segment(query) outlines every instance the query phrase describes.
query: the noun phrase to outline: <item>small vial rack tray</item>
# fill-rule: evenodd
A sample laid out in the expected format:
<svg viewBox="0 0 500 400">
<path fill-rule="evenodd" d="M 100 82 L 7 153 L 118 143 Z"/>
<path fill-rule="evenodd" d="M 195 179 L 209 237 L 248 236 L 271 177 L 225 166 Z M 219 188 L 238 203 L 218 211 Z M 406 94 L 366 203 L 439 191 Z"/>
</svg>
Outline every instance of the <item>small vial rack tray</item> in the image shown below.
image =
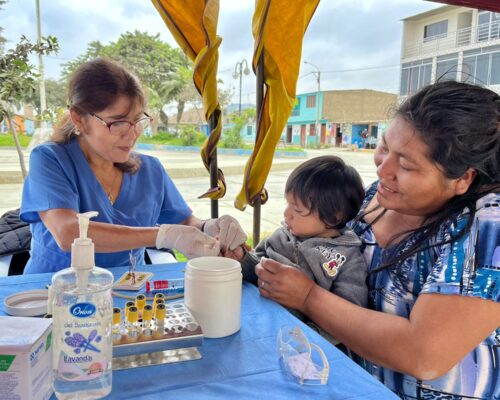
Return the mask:
<svg viewBox="0 0 500 400">
<path fill-rule="evenodd" d="M 164 327 L 164 335 L 156 335 L 145 340 L 141 336 L 136 342 L 130 342 L 124 337 L 121 344 L 113 344 L 113 357 L 120 357 L 165 351 L 184 348 L 197 347 L 202 345 L 203 341 L 203 333 L 200 326 L 184 303 L 175 303 L 173 304 L 166 304 L 166 315 Z"/>
</svg>

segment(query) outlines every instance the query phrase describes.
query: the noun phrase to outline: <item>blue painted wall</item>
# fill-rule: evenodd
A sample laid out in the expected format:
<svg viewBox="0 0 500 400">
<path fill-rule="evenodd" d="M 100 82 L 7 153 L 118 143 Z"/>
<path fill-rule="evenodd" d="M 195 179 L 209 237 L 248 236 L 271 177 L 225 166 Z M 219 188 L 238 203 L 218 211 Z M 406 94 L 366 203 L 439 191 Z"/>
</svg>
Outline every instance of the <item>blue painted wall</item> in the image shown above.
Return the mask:
<svg viewBox="0 0 500 400">
<path fill-rule="evenodd" d="M 200 126 L 200 131 L 204 134 L 206 135 L 204 136 L 208 136 L 210 135 L 210 131 L 209 126 L 208 124 L 204 124 Z"/>
<path fill-rule="evenodd" d="M 316 136 L 309 136 L 310 125 L 316 122 L 317 107 L 307 107 L 307 96 L 317 96 L 317 92 L 311 92 L 297 95 L 296 104 L 281 135 L 281 140 L 286 140 L 286 134 L 287 126 L 292 125 L 306 125 L 306 145 L 312 145 L 316 144 Z M 241 129 L 240 134 L 245 142 L 254 142 L 256 133 L 256 123 L 254 123 L 252 127 L 252 132 L 249 136 L 249 130 L 247 124 Z M 319 124 L 328 124 L 328 120 L 320 118 L 322 117 L 321 113 L 323 105 L 323 92 L 319 92 L 319 97 Z M 292 143 L 300 146 L 300 129 L 298 133 L 294 132 L 292 135 Z M 229 123 L 223 125 L 223 130 L 230 129 L 234 124 Z"/>
<path fill-rule="evenodd" d="M 296 104 L 288 120 L 288 125 L 297 124 L 306 124 L 315 123 L 317 111 L 317 107 L 307 108 L 307 96 L 317 96 L 317 92 L 311 92 L 313 93 L 308 93 L 297 95 Z M 319 92 L 319 108 L 320 112 L 319 115 L 320 121 L 322 116 L 321 113 L 323 101 L 323 92 Z"/>
<path fill-rule="evenodd" d="M 307 96 L 317 96 L 317 92 L 311 92 L 297 95 L 295 106 L 287 122 L 287 126 L 295 126 L 300 128 L 300 125 L 306 125 L 306 146 L 315 145 L 317 142 L 316 136 L 309 136 L 310 129 L 310 125 L 316 123 L 317 107 L 307 107 Z M 323 97 L 324 93 L 320 91 L 319 96 L 319 124 L 328 124 L 328 120 L 322 118 Z M 292 143 L 296 145 L 300 145 L 300 130 L 294 129 L 292 136 Z M 286 138 L 286 127 L 283 137 Z"/>
<path fill-rule="evenodd" d="M 35 125 L 34 121 L 30 120 L 25 120 L 24 122 L 25 124 L 26 134 L 32 136 L 35 130 Z"/>
</svg>

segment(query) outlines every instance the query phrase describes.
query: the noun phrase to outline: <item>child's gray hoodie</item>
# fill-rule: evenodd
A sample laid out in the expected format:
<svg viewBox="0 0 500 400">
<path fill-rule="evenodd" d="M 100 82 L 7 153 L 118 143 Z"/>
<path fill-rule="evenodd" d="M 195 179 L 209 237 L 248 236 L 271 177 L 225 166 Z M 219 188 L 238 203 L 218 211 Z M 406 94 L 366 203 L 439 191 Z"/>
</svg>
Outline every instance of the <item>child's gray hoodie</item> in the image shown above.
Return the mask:
<svg viewBox="0 0 500 400">
<path fill-rule="evenodd" d="M 256 284 L 257 280 L 254 268 L 263 256 L 287 265 L 292 266 L 300 270 L 322 287 L 347 300 L 363 307 L 367 307 L 368 291 L 366 281 L 368 270 L 360 250 L 361 242 L 354 232 L 347 228 L 343 229 L 340 236 L 333 238 L 312 237 L 303 239 L 295 237 L 286 228 L 280 228 L 269 237 L 261 241 L 254 251 L 247 253 L 241 262 L 244 279 Z"/>
</svg>

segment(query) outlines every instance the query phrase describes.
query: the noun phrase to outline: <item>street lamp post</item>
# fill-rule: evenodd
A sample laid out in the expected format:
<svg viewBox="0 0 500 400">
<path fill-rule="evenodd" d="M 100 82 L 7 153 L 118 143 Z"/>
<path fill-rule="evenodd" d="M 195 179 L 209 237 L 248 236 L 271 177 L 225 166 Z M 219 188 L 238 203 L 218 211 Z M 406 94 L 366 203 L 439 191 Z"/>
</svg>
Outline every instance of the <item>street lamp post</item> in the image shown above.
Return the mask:
<svg viewBox="0 0 500 400">
<path fill-rule="evenodd" d="M 316 105 L 316 117 L 315 126 L 316 140 L 316 144 L 319 145 L 320 141 L 320 130 L 319 126 L 320 112 L 320 88 L 321 76 L 321 72 L 318 67 L 314 64 L 310 62 L 304 60 L 304 64 L 306 64 L 310 65 L 316 69 L 316 71 L 311 72 L 316 75 L 317 80 L 317 84 Z"/>
<path fill-rule="evenodd" d="M 238 79 L 239 77 L 239 103 L 238 114 L 241 115 L 242 95 L 242 74 L 249 75 L 250 73 L 246 59 L 244 59 L 241 61 L 236 63 L 234 71 L 232 75 L 234 79 Z M 243 70 L 243 65 L 245 66 Z"/>
<path fill-rule="evenodd" d="M 40 97 L 40 117 L 46 109 L 46 97 L 45 86 L 44 67 L 42 53 L 39 53 L 38 57 L 39 65 L 39 71 L 40 79 L 39 77 Z M 37 27 L 37 43 L 40 44 L 41 40 L 41 28 L 40 7 L 39 0 L 36 0 L 36 5 Z M 40 125 L 42 129 L 46 126 L 45 121 L 41 118 Z"/>
</svg>

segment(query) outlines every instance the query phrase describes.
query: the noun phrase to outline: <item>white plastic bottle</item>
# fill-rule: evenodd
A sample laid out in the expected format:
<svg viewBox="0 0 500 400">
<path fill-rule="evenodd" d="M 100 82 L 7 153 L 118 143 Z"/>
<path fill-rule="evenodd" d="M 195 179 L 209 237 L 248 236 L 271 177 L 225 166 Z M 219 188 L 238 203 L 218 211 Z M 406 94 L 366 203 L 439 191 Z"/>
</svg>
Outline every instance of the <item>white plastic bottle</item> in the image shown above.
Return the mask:
<svg viewBox="0 0 500 400">
<path fill-rule="evenodd" d="M 91 239 L 86 237 L 90 217 L 98 216 L 98 212 L 89 212 L 82 214 L 78 214 L 80 237 L 74 240 L 71 249 L 71 267 L 57 272 L 52 279 L 52 285 L 54 289 L 53 316 L 53 365 L 54 391 L 58 399 L 98 399 L 110 393 L 112 385 L 112 309 L 113 305 L 111 291 L 113 276 L 109 271 L 94 266 L 95 260 L 94 245 Z"/>
</svg>

